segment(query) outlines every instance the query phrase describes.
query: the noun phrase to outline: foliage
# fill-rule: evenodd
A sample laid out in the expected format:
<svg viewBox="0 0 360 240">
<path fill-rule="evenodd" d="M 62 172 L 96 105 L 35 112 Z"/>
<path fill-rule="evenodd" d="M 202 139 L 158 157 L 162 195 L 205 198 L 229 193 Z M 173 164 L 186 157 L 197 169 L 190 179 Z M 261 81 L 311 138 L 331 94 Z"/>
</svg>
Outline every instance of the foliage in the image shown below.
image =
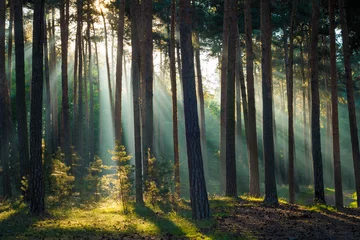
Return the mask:
<svg viewBox="0 0 360 240">
<path fill-rule="evenodd" d="M 163 161 L 157 161 L 155 157 L 151 157 L 150 153 L 150 149 L 148 149 L 148 178 L 145 184 L 146 186 L 145 197 L 153 206 L 157 203 L 164 204 L 169 203 L 172 197 L 172 190 L 174 186 L 174 175 L 173 164 L 169 161 L 161 160 Z"/>
<path fill-rule="evenodd" d="M 87 176 L 85 178 L 87 189 L 90 192 L 88 193 L 93 193 L 96 201 L 100 201 L 99 186 L 101 181 L 101 177 L 100 174 L 102 171 L 103 167 L 103 163 L 101 159 L 97 156 L 95 156 L 95 160 L 92 162 L 91 162 L 89 167 L 87 168 L 88 172 Z"/>
<path fill-rule="evenodd" d="M 64 162 L 64 155 L 61 151 L 57 151 L 52 161 L 51 185 L 51 190 L 53 194 L 57 197 L 60 203 L 61 203 L 64 198 L 69 197 L 72 193 L 74 187 L 75 177 L 71 175 L 70 170 L 71 167 L 66 165 Z"/>
<path fill-rule="evenodd" d="M 115 168 L 117 177 L 118 185 L 118 196 L 121 201 L 124 213 L 128 213 L 128 208 L 131 195 L 133 187 L 133 178 L 134 166 L 130 164 L 130 159 L 131 161 L 132 156 L 128 155 L 125 150 L 125 147 L 121 145 L 119 141 L 116 141 L 115 146 L 113 151 L 109 151 L 112 155 L 112 159 L 116 164 Z"/>
</svg>

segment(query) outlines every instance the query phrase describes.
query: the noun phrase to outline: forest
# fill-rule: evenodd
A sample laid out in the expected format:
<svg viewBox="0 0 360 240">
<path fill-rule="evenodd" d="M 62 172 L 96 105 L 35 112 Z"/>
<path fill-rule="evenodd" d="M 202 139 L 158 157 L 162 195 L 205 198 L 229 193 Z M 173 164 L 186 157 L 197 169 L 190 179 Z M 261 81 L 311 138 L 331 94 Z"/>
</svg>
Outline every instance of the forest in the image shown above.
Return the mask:
<svg viewBox="0 0 360 240">
<path fill-rule="evenodd" d="M 0 0 L 0 239 L 8 240 L 15 239 L 360 239 L 360 151 L 358 127 L 360 123 L 360 11 L 357 1 L 345 0 L 120 0 Z"/>
</svg>

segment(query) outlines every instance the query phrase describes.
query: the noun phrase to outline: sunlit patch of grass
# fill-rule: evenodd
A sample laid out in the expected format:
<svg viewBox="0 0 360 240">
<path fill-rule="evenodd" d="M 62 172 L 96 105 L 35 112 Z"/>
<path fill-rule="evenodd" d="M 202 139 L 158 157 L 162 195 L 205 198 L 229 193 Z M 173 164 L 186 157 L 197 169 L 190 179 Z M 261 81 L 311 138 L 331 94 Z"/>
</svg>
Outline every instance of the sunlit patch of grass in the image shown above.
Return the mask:
<svg viewBox="0 0 360 240">
<path fill-rule="evenodd" d="M 326 205 L 324 204 L 314 204 L 316 205 L 307 206 L 305 205 L 300 208 L 302 208 L 306 210 L 317 212 L 337 212 L 337 209 L 335 207 Z"/>
<path fill-rule="evenodd" d="M 335 194 L 335 189 L 333 188 L 325 188 L 325 194 Z"/>
<path fill-rule="evenodd" d="M 288 204 L 288 202 L 286 198 L 281 198 L 283 197 L 279 198 L 278 200 L 280 204 Z"/>
<path fill-rule="evenodd" d="M 264 198 L 262 197 L 255 197 L 250 195 L 244 194 L 246 195 L 242 195 L 241 198 L 246 201 L 253 202 L 260 202 L 264 201 Z"/>
<path fill-rule="evenodd" d="M 357 193 L 355 192 L 351 195 L 351 199 L 353 200 L 349 205 L 349 207 L 353 208 L 357 208 L 358 207 L 357 204 Z"/>
</svg>

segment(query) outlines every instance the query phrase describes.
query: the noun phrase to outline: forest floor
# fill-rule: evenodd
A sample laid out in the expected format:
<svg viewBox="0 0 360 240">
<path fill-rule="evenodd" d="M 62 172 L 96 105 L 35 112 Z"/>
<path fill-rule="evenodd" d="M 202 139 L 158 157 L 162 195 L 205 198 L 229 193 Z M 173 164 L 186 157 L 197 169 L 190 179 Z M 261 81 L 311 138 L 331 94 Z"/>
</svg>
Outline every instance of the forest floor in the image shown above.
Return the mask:
<svg viewBox="0 0 360 240">
<path fill-rule="evenodd" d="M 91 240 L 100 239 L 216 239 L 346 239 L 360 239 L 360 209 L 346 208 L 340 210 L 324 205 L 295 205 L 287 204 L 284 200 L 280 200 L 280 206 L 276 208 L 263 205 L 260 199 L 243 196 L 238 199 L 223 198 L 215 197 L 210 199 L 212 219 L 203 221 L 191 221 L 191 213 L 188 201 L 182 201 L 177 209 L 155 207 L 150 205 L 142 206 L 132 206 L 129 214 L 123 214 L 118 203 L 111 200 L 106 200 L 96 203 L 83 203 L 72 198 L 61 205 L 48 200 L 47 215 L 41 218 L 29 217 L 27 213 L 28 207 L 19 201 L 0 201 L 0 239 L 8 240 L 13 239 L 87 239 Z"/>
</svg>

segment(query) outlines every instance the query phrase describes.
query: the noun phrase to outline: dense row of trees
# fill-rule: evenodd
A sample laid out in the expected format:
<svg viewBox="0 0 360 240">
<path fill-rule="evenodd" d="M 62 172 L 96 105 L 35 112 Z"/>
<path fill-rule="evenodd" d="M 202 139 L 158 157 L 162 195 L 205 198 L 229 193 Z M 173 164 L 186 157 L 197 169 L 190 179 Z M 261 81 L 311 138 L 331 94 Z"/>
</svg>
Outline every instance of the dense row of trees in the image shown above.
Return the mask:
<svg viewBox="0 0 360 240">
<path fill-rule="evenodd" d="M 357 58 L 358 41 L 357 37 L 358 19 L 351 9 L 351 2 L 343 0 L 313 1 L 258 1 L 244 0 L 206 1 L 174 0 L 168 1 L 134 0 L 130 1 L 58 0 L 10 1 L 0 0 L 0 151 L 3 196 L 11 197 L 15 185 L 18 190 L 27 180 L 30 186 L 21 188 L 24 199 L 29 201 L 31 214 L 42 215 L 45 210 L 45 185 L 47 174 L 51 173 L 51 160 L 60 146 L 65 158 L 64 162 L 77 182 L 74 191 L 80 191 L 85 171 L 99 156 L 99 146 L 107 137 L 101 124 L 101 104 L 104 95 L 110 108 L 108 117 L 112 120 L 113 143 L 134 146 L 136 203 L 144 204 L 143 194 L 149 174 L 149 160 L 155 157 L 161 159 L 162 153 L 156 143 L 162 136 L 155 137 L 157 123 L 161 134 L 165 134 L 161 117 L 157 120 L 156 89 L 164 79 L 156 80 L 154 55 L 160 53 L 170 60 L 159 63 L 170 70 L 170 78 L 167 84 L 171 86 L 172 128 L 175 192 L 178 197 L 181 193 L 180 170 L 180 129 L 185 133 L 191 206 L 194 219 L 210 218 L 208 195 L 210 182 L 216 180 L 222 194 L 237 198 L 240 183 L 237 179 L 239 164 L 249 165 L 249 195 L 261 197 L 262 169 L 264 170 L 265 204 L 278 205 L 277 188 L 280 179 L 289 186 L 289 203 L 295 203 L 295 193 L 301 184 L 314 183 L 314 202 L 325 203 L 323 161 L 321 138 L 322 90 L 324 85 L 332 99 L 326 103 L 327 131 L 333 144 L 326 143 L 332 151 L 336 207 L 343 207 L 343 195 L 339 132 L 338 87 L 344 78 L 346 89 L 356 194 L 360 196 L 360 158 L 356 114 L 356 95 L 353 76 L 358 74 L 350 66 Z M 220 79 L 219 142 L 215 148 L 220 151 L 219 167 L 216 174 L 210 169 L 214 164 L 208 150 L 208 133 L 213 130 L 206 124 L 207 96 L 202 70 L 202 54 L 211 53 L 219 58 Z M 305 165 L 312 163 L 313 177 L 300 177 L 295 162 L 297 145 L 302 145 Z M 100 76 L 99 44 L 105 43 L 105 79 Z M 133 123 L 126 128 L 133 128 L 131 142 L 125 136 L 124 116 L 133 114 Z M 303 145 L 296 141 L 296 121 L 301 122 L 303 131 Z M 301 106 L 297 101 L 296 77 L 301 79 Z M 285 75 L 286 90 L 275 73 L 280 69 Z M 124 103 L 124 92 L 131 89 L 132 100 Z M 287 122 L 276 116 L 279 108 L 287 115 Z M 288 126 L 283 142 L 279 136 L 286 130 L 278 128 L 285 122 Z M 131 60 L 131 77 L 127 77 L 127 62 Z M 298 104 L 303 108 L 301 117 L 296 115 Z M 27 51 L 32 48 L 32 59 L 28 62 Z M 132 106 L 130 111 L 124 112 L 124 105 Z M 25 23 L 24 19 L 32 17 L 32 24 Z M 122 88 L 131 79 L 131 88 Z M 341 26 L 341 39 L 335 32 Z M 15 57 L 15 66 L 11 66 L 13 53 Z M 178 88 L 177 75 L 181 84 L 181 92 Z M 103 89 L 101 81 L 106 82 L 107 89 Z M 275 105 L 279 95 L 281 106 Z M 131 45 L 131 57 L 126 56 Z M 57 78 L 59 63 L 61 78 Z M 179 108 L 178 98 L 183 101 Z M 179 126 L 183 119 L 184 129 Z M 325 74 L 330 67 L 330 76 Z M 262 137 L 257 137 L 260 128 Z M 13 31 L 15 47 L 13 51 Z M 256 119 L 261 112 L 261 119 Z M 17 177 L 11 176 L 14 171 Z"/>
</svg>

